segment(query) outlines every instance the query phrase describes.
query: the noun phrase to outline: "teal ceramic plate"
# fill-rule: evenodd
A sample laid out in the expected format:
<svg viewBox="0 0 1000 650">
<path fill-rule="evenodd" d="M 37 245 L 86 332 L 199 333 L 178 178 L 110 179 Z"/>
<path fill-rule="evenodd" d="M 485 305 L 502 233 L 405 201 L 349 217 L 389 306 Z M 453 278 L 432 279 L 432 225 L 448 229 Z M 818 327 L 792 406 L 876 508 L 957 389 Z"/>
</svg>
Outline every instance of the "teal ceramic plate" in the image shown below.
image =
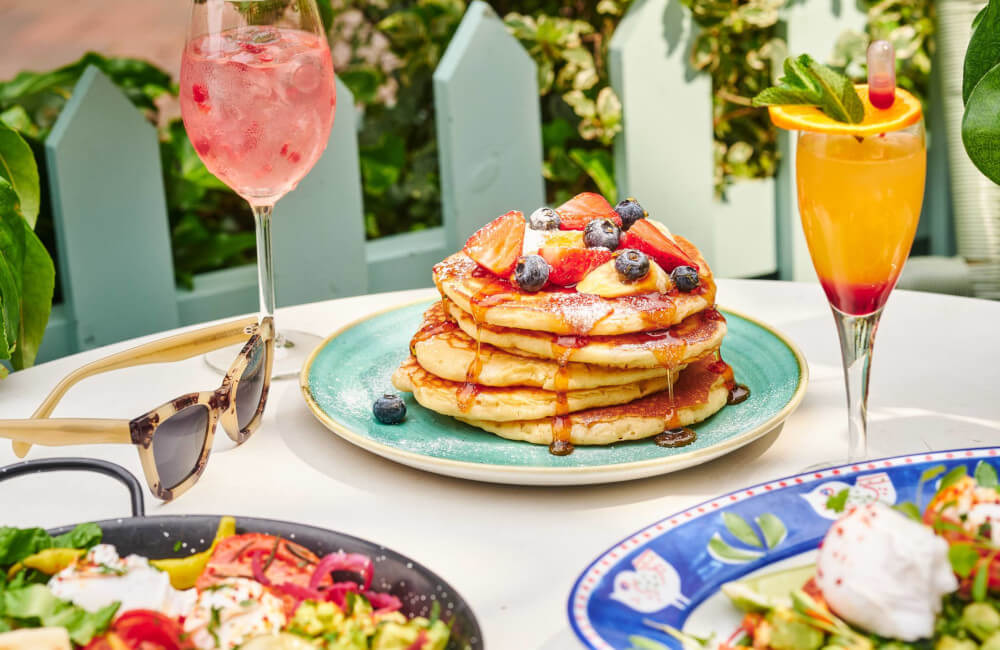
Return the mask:
<svg viewBox="0 0 1000 650">
<path fill-rule="evenodd" d="M 409 342 L 422 320 L 422 314 L 434 301 L 422 301 L 370 315 L 334 333 L 312 353 L 299 378 L 307 404 L 321 422 L 344 439 L 381 456 L 423 470 L 461 478 L 522 485 L 557 485 L 588 484 L 627 480 L 671 472 L 708 461 L 751 442 L 778 427 L 798 405 L 804 395 L 808 373 L 804 357 L 788 339 L 771 328 L 748 317 L 723 309 L 730 329 L 722 348 L 723 358 L 733 367 L 737 381 L 750 387 L 751 397 L 739 405 L 726 407 L 707 420 L 693 427 L 699 434 L 695 443 L 677 450 L 658 447 L 649 440 L 594 447 L 578 446 L 572 454 L 560 457 L 549 454 L 547 446 L 507 440 L 423 408 L 407 394 L 407 419 L 396 427 L 378 423 L 371 414 L 372 402 L 381 394 L 392 389 L 390 375 L 408 355 Z"/>
</svg>

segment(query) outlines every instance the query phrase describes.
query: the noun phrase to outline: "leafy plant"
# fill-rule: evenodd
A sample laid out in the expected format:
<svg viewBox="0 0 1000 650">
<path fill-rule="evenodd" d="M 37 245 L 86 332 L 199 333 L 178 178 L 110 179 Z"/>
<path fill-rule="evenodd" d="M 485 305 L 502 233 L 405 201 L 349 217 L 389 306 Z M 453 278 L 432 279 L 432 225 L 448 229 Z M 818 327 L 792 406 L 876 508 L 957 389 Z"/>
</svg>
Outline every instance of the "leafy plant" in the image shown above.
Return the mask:
<svg viewBox="0 0 1000 650">
<path fill-rule="evenodd" d="M 713 120 L 715 155 L 715 169 L 714 182 L 717 194 L 722 196 L 726 187 L 735 180 L 769 177 L 775 174 L 778 162 L 777 135 L 765 110 L 752 106 L 752 98 L 772 84 L 772 71 L 780 68 L 780 62 L 784 60 L 787 49 L 777 30 L 780 9 L 785 0 L 737 0 L 733 2 L 718 0 L 681 0 L 692 12 L 693 19 L 701 28 L 692 48 L 691 57 L 692 66 L 711 75 L 713 90 Z"/>
<path fill-rule="evenodd" d="M 1000 184 L 1000 128 L 995 118 L 1000 107 L 1000 0 L 990 0 L 986 7 L 978 14 L 973 23 L 974 30 L 965 57 L 963 81 L 963 98 L 966 103 L 962 126 L 963 143 L 970 158 L 979 170 L 995 183 Z"/>
<path fill-rule="evenodd" d="M 11 128 L 0 123 L 0 360 L 7 360 L 15 370 L 33 365 L 51 310 L 55 273 L 53 261 L 33 229 L 38 214 L 40 197 L 38 171 L 32 151 L 23 138 Z M 0 364 L 0 379 L 8 373 L 6 367 Z"/>
</svg>

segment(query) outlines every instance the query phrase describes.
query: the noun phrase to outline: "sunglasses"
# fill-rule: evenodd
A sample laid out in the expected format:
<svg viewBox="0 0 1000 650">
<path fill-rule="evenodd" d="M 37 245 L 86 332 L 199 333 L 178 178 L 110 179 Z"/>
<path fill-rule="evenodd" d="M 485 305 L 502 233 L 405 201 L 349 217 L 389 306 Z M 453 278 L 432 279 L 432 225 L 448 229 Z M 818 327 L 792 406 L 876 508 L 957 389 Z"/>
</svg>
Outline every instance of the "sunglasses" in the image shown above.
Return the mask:
<svg viewBox="0 0 1000 650">
<path fill-rule="evenodd" d="M 228 436 L 239 446 L 259 427 L 269 391 L 273 359 L 274 328 L 272 318 L 266 317 L 258 322 L 256 318 L 248 318 L 177 335 L 130 349 L 85 365 L 64 378 L 46 398 L 30 419 L 0 420 L 0 437 L 13 440 L 13 448 L 18 457 L 24 457 L 32 445 L 58 446 L 101 443 L 131 444 L 136 445 L 149 488 L 156 497 L 169 502 L 190 488 L 204 471 L 213 443 L 216 425 L 220 420 Z M 81 380 L 104 372 L 147 364 L 179 361 L 246 341 L 218 389 L 183 395 L 132 420 L 48 418 L 50 414 L 69 389 Z"/>
</svg>

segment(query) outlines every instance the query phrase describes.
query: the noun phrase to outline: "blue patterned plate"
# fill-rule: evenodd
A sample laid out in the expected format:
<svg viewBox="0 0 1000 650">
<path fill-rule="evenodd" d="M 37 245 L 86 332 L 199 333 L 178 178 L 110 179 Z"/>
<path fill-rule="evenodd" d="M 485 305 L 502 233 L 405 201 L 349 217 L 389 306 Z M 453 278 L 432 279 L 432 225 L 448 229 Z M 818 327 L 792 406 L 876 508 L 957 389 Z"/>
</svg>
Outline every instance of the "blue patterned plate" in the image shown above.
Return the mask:
<svg viewBox="0 0 1000 650">
<path fill-rule="evenodd" d="M 308 407 L 322 423 L 346 440 L 379 455 L 419 469 L 462 478 L 523 485 L 569 485 L 621 481 L 670 472 L 704 462 L 738 448 L 774 430 L 796 408 L 804 395 L 808 369 L 799 350 L 781 334 L 754 319 L 723 309 L 729 329 L 722 348 L 722 356 L 733 368 L 737 380 L 751 388 L 750 397 L 741 404 L 726 407 L 709 419 L 694 426 L 699 438 L 687 447 L 671 449 L 656 446 L 651 440 L 590 447 L 580 446 L 569 456 L 553 456 L 546 446 L 508 440 L 425 409 L 407 395 L 408 414 L 402 425 L 379 425 L 370 410 L 376 397 L 393 389 L 389 377 L 409 353 L 409 343 L 431 301 L 421 301 L 368 316 L 334 333 L 314 351 L 301 372 L 300 382 Z"/>
<path fill-rule="evenodd" d="M 924 482 L 920 496 L 916 493 L 923 474 L 939 465 L 947 470 L 964 463 L 971 476 L 977 463 L 984 459 L 996 465 L 999 447 L 947 451 L 877 460 L 798 475 L 735 491 L 668 517 L 631 535 L 598 557 L 578 578 L 569 596 L 568 612 L 573 630 L 589 649 L 604 650 L 664 647 L 681 648 L 677 640 L 649 625 L 646 621 L 662 624 L 699 636 L 715 633 L 725 639 L 737 626 L 742 616 L 718 591 L 724 583 L 746 577 L 811 564 L 816 549 L 837 514 L 826 507 L 827 498 L 849 488 L 848 504 L 882 501 L 891 504 L 907 501 L 926 504 L 936 491 L 935 481 Z"/>
</svg>

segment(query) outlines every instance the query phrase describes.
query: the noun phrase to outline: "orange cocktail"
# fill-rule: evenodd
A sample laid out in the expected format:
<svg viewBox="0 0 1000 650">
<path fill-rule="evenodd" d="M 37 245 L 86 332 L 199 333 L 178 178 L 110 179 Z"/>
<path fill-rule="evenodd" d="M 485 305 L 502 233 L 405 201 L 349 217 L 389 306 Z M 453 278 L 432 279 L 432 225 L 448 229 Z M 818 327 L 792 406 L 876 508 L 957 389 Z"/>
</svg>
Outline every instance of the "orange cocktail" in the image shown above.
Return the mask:
<svg viewBox="0 0 1000 650">
<path fill-rule="evenodd" d="M 924 188 L 926 151 L 922 126 L 918 123 L 900 130 L 867 137 L 802 131 L 797 139 L 796 166 L 799 211 L 814 266 L 830 303 L 843 313 L 854 315 L 868 314 L 881 309 L 895 285 L 911 247 L 919 219 Z"/>
</svg>

